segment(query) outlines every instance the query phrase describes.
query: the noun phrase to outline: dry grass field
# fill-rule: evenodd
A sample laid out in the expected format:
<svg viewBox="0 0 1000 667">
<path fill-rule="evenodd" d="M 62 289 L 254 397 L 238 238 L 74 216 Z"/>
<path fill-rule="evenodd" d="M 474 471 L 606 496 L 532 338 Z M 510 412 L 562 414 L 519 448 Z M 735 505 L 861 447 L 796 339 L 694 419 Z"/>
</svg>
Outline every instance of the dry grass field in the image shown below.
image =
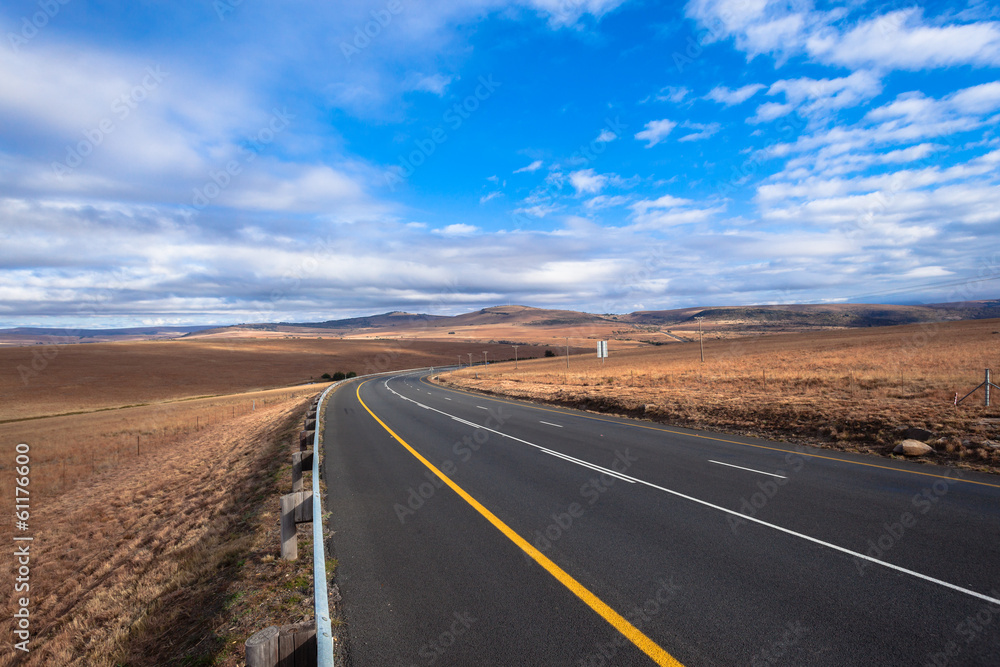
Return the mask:
<svg viewBox="0 0 1000 667">
<path fill-rule="evenodd" d="M 197 396 L 213 396 L 300 384 L 336 371 L 366 373 L 395 369 L 456 363 L 459 353 L 466 360 L 468 351 L 481 360 L 483 350 L 489 350 L 491 358 L 509 358 L 513 351 L 508 345 L 473 345 L 459 341 L 449 342 L 405 340 L 348 341 L 328 339 L 282 339 L 214 338 L 156 341 L 0 348 L 0 423 L 12 420 L 150 403 Z"/>
<path fill-rule="evenodd" d="M 182 399 L 145 406 L 102 410 L 82 414 L 0 423 L 0 440 L 10 448 L 17 443 L 27 443 L 31 448 L 32 491 L 43 503 L 96 475 L 133 466 L 137 460 L 153 460 L 172 451 L 180 443 L 245 415 L 322 391 L 326 383 L 203 399 Z M 0 461 L 0 495 L 12 498 L 13 460 Z"/>
<path fill-rule="evenodd" d="M 31 491 L 47 491 L 31 497 L 31 650 L 27 655 L 13 650 L 10 641 L 0 654 L 0 665 L 89 665 L 240 664 L 243 640 L 266 625 L 295 622 L 311 615 L 309 558 L 293 564 L 278 560 L 278 494 L 290 490 L 288 463 L 308 400 L 303 389 L 257 394 L 258 409 L 223 417 L 222 412 L 210 425 L 173 433 L 139 456 L 123 451 L 115 465 L 101 465 L 80 484 L 54 487 L 39 459 L 59 449 L 59 443 L 31 439 Z M 9 596 L 3 600 L 3 633 L 12 638 L 13 603 Z M 0 554 L 0 565 L 6 573 L 14 570 L 12 549 Z M 13 525 L 1 529 L 9 545 Z"/>
<path fill-rule="evenodd" d="M 992 368 L 1000 377 L 1000 320 L 979 320 L 752 337 L 735 340 L 705 339 L 705 363 L 700 362 L 699 343 L 673 343 L 653 348 L 620 350 L 611 342 L 611 356 L 603 365 L 595 353 L 570 357 L 568 371 L 565 358 L 540 360 L 519 364 L 500 364 L 486 368 L 458 371 L 441 376 L 444 382 L 483 391 L 648 418 L 681 426 L 695 426 L 816 443 L 850 450 L 889 454 L 900 438 L 898 427 L 912 426 L 934 431 L 935 459 L 1000 471 L 1000 414 L 1000 391 L 989 409 L 983 407 L 982 392 L 954 407 L 955 393 L 963 395 L 983 380 L 983 369 Z"/>
<path fill-rule="evenodd" d="M 119 665 L 203 664 L 238 665 L 246 637 L 268 625 L 290 623 L 310 615 L 311 584 L 305 557 L 298 565 L 274 560 L 278 550 L 278 494 L 290 491 L 290 444 L 295 443 L 307 397 L 317 395 L 327 383 L 295 384 L 338 371 L 370 372 L 455 363 L 458 353 L 490 351 L 494 357 L 513 352 L 507 345 L 489 346 L 402 340 L 363 341 L 236 338 L 0 348 L 0 438 L 8 455 L 0 463 L 0 494 L 14 504 L 14 445 L 30 445 L 31 606 L 32 652 L 27 659 L 7 646 L 0 654 L 0 664 Z M 5 598 L 3 632 L 12 637 L 13 600 Z M 14 571 L 13 550 L 0 554 L 0 569 Z M 0 527 L 0 538 L 13 545 L 13 523 Z"/>
<path fill-rule="evenodd" d="M 550 325 L 500 324 L 456 326 L 445 329 L 406 330 L 388 329 L 346 334 L 345 340 L 365 340 L 384 337 L 403 337 L 431 341 L 453 341 L 479 344 L 484 342 L 504 340 L 563 349 L 567 343 L 573 348 L 588 348 L 593 346 L 597 340 L 620 337 L 622 347 L 638 347 L 643 344 L 628 337 L 636 335 L 630 326 L 613 324 Z M 630 334 L 620 336 L 618 332 L 627 328 Z"/>
</svg>

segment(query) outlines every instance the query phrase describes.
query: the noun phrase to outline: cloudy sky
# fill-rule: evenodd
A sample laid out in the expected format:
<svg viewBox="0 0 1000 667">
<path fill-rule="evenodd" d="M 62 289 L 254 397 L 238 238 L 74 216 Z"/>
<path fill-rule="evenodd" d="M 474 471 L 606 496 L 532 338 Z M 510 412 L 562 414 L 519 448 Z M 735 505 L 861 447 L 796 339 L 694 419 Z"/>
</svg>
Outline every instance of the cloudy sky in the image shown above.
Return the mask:
<svg viewBox="0 0 1000 667">
<path fill-rule="evenodd" d="M 315 320 L 397 310 L 451 314 L 505 302 L 609 312 L 705 305 L 825 302 L 930 302 L 997 297 L 1000 283 L 1000 82 L 1000 8 L 993 2 L 921 3 L 699 0 L 683 4 L 614 0 L 457 0 L 432 5 L 408 0 L 321 2 L 253 0 L 141 1 L 36 0 L 3 2 L 0 20 L 0 326 L 106 326 Z"/>
</svg>

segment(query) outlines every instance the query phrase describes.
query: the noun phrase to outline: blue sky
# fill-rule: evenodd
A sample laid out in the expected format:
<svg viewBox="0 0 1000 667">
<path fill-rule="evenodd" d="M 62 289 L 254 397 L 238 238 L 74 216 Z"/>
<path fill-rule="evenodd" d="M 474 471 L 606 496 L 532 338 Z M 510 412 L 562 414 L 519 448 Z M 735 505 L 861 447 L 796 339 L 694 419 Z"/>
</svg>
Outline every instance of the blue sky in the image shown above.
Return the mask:
<svg viewBox="0 0 1000 667">
<path fill-rule="evenodd" d="M 0 326 L 108 326 L 317 320 L 395 310 L 452 314 L 505 302 L 606 312 L 762 303 L 935 302 L 996 297 L 1000 267 L 1000 82 L 1000 9 L 991 3 L 838 3 L 697 0 L 684 4 L 598 0 L 464 0 L 437 7 L 404 0 L 340 3 L 218 0 L 131 3 L 40 0 L 3 3 L 0 21 Z"/>
</svg>

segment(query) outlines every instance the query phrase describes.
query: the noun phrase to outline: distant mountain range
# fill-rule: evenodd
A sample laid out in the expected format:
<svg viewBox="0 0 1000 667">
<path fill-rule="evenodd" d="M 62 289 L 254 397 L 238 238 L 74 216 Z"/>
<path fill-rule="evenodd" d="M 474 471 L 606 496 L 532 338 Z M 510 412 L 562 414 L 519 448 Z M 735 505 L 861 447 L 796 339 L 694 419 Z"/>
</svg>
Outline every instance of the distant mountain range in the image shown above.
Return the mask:
<svg viewBox="0 0 1000 667">
<path fill-rule="evenodd" d="M 313 323 L 283 323 L 261 326 L 343 330 L 405 328 L 416 326 L 441 328 L 509 323 L 533 326 L 570 326 L 597 323 L 613 323 L 660 326 L 680 325 L 694 322 L 701 316 L 705 324 L 750 323 L 758 325 L 809 327 L 860 327 L 883 326 L 950 320 L 1000 318 L 1000 300 L 910 306 L 857 304 L 804 305 L 771 305 L 728 307 L 700 307 L 655 311 L 641 311 L 620 315 L 608 314 L 602 315 L 566 310 L 541 309 L 525 306 L 497 306 L 455 316 L 437 316 L 396 311 L 379 315 Z M 262 325 L 242 325 L 249 328 Z"/>
<path fill-rule="evenodd" d="M 705 328 L 721 329 L 750 326 L 755 329 L 796 330 L 815 328 L 844 328 L 869 327 L 970 319 L 1000 318 L 1000 300 L 919 305 L 832 304 L 701 307 L 617 314 L 594 314 L 568 310 L 546 309 L 515 305 L 491 307 L 455 316 L 443 316 L 395 311 L 376 315 L 318 322 L 246 324 L 227 326 L 158 326 L 97 330 L 69 330 L 28 327 L 0 330 L 0 342 L 11 344 L 38 342 L 87 342 L 185 337 L 255 331 L 326 334 L 349 334 L 364 330 L 380 331 L 395 330 L 401 333 L 413 328 L 450 330 L 456 328 L 504 324 L 569 327 L 593 324 L 618 324 L 628 327 L 690 327 L 700 319 Z"/>
<path fill-rule="evenodd" d="M 173 334 L 185 334 L 217 327 L 213 325 L 201 326 L 164 326 L 142 327 L 110 329 L 64 329 L 29 327 L 21 327 L 9 329 L 0 329 L 0 334 L 36 336 L 41 335 L 49 335 L 79 337 L 121 336 L 134 335 L 149 336 Z"/>
<path fill-rule="evenodd" d="M 110 329 L 82 329 L 23 327 L 0 329 L 0 345 L 53 344 L 72 343 L 105 342 L 136 340 L 171 339 L 209 329 L 214 327 L 201 325 L 202 326 L 154 326 Z"/>
</svg>

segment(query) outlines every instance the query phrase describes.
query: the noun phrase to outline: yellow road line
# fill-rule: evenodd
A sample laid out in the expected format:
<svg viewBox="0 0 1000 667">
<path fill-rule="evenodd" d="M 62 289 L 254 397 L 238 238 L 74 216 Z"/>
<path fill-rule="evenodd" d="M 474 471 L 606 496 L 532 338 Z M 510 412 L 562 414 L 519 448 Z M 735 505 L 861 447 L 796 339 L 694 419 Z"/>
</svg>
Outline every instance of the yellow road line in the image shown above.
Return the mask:
<svg viewBox="0 0 1000 667">
<path fill-rule="evenodd" d="M 400 444 L 499 530 L 554 577 L 653 660 L 658 666 L 683 667 L 683 665 L 613 609 L 557 565 L 540 551 L 523 538 L 426 459 L 382 421 L 364 402 L 360 396 L 360 389 L 367 381 L 358 385 L 356 395 L 359 402 L 370 415 Z"/>
<path fill-rule="evenodd" d="M 628 423 L 617 420 L 590 415 L 573 413 L 541 407 L 523 400 L 510 400 L 490 397 L 477 393 L 452 389 L 448 387 L 426 383 L 431 386 L 458 394 L 466 394 L 497 402 L 520 406 L 549 413 L 560 414 L 597 421 L 622 425 L 665 433 L 674 434 L 690 437 L 785 453 L 794 453 L 802 456 L 893 471 L 903 473 L 949 480 L 951 482 L 961 482 L 995 488 L 1000 488 L 1000 484 L 996 484 L 938 474 L 917 471 L 809 453 L 756 444 L 735 441 L 716 437 L 678 431 L 646 425 L 639 423 Z"/>
</svg>

